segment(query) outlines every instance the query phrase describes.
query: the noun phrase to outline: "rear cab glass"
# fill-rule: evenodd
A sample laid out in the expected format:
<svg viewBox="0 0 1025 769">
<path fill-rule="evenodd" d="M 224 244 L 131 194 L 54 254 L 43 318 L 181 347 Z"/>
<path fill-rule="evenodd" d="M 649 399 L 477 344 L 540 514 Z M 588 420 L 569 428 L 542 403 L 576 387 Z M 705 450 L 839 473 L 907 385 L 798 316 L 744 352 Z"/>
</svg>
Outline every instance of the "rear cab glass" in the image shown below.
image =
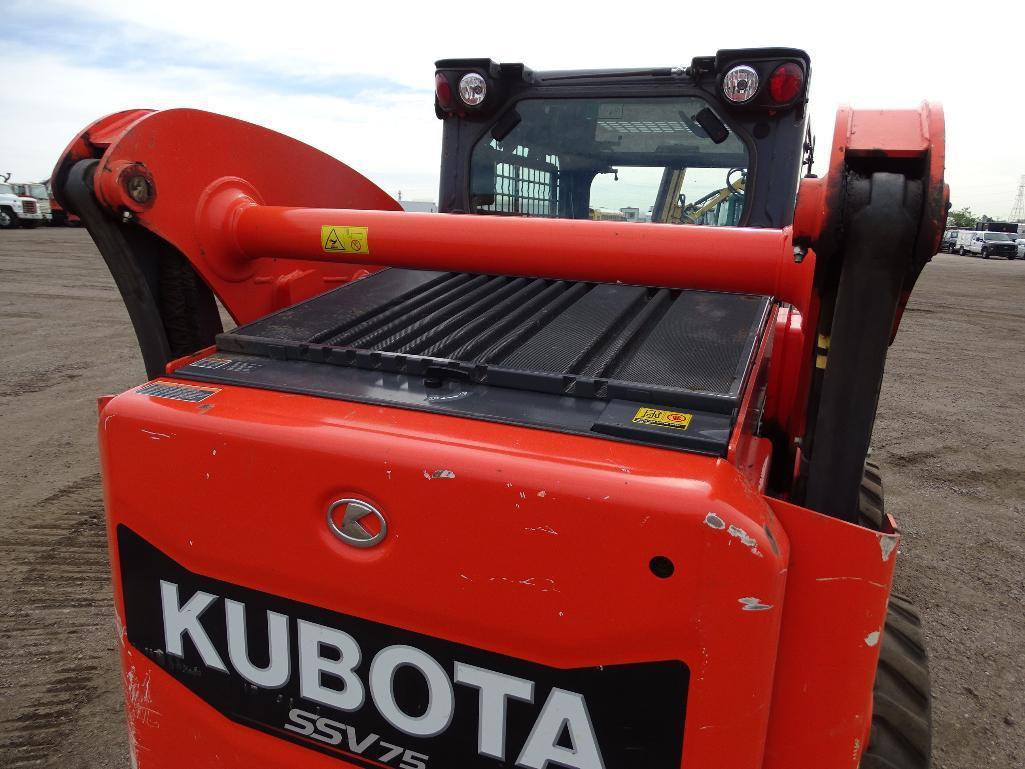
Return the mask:
<svg viewBox="0 0 1025 769">
<path fill-rule="evenodd" d="M 742 223 L 750 150 L 737 134 L 728 130 L 707 101 L 695 96 L 666 97 L 579 98 L 569 99 L 526 98 L 514 104 L 495 121 L 495 128 L 476 143 L 471 156 L 470 207 L 475 214 L 729 226 Z"/>
</svg>

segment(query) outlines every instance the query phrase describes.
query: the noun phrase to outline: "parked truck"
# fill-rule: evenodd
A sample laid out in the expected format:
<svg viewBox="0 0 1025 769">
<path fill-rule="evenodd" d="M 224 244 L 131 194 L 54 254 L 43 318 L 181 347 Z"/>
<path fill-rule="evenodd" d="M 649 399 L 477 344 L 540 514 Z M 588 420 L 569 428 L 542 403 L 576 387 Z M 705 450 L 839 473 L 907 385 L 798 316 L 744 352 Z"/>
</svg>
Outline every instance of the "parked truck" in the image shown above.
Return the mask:
<svg viewBox="0 0 1025 769">
<path fill-rule="evenodd" d="M 50 201 L 50 196 L 46 182 L 37 182 L 35 183 L 12 183 L 12 186 L 18 195 L 34 199 L 37 203 L 38 210 L 41 215 L 41 223 L 46 224 L 52 224 L 52 211 Z"/>
<path fill-rule="evenodd" d="M 15 185 L 7 182 L 0 182 L 0 229 L 11 229 L 19 227 L 33 228 L 43 222 L 44 218 L 39 203 L 34 197 L 18 192 Z"/>
<path fill-rule="evenodd" d="M 1002 256 L 1009 260 L 1015 259 L 1017 254 L 1016 241 L 1017 236 L 1015 232 L 984 230 L 963 230 L 958 232 L 955 248 L 960 255 L 978 255 L 988 260 L 991 256 Z"/>
</svg>

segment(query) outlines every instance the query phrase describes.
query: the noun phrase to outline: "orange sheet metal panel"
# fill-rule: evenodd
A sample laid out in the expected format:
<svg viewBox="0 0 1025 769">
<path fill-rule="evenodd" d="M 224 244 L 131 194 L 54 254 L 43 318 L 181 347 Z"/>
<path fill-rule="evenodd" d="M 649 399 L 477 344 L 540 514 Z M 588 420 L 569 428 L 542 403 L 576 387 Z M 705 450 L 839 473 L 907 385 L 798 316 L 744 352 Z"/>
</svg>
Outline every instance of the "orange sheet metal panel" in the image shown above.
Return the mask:
<svg viewBox="0 0 1025 769">
<path fill-rule="evenodd" d="M 409 641 L 440 660 L 448 648 L 502 674 L 609 677 L 631 665 L 663 665 L 667 674 L 645 682 L 642 694 L 619 685 L 589 690 L 585 698 L 606 769 L 626 769 L 655 746 L 633 730 L 659 725 L 657 741 L 672 742 L 651 765 L 755 769 L 762 765 L 789 554 L 788 540 L 768 504 L 731 464 L 712 457 L 412 411 L 220 385 L 197 403 L 127 392 L 102 406 L 99 430 L 128 716 L 135 758 L 141 768 L 389 766 L 500 766 L 481 756 L 477 691 L 455 682 L 454 716 L 435 737 L 412 736 L 382 722 L 368 677 L 377 642 L 367 630 Z M 304 664 L 296 638 L 300 619 L 352 634 L 366 658 L 354 669 L 367 693 L 360 706 L 341 710 L 303 696 L 297 682 Z M 339 540 L 326 525 L 325 512 L 333 500 L 366 499 L 387 517 L 387 535 L 377 547 L 356 550 Z M 253 666 L 270 667 L 267 635 L 274 622 L 284 622 L 293 666 L 277 690 L 246 685 L 226 706 L 222 690 L 239 684 L 238 637 L 245 637 Z M 538 763 L 523 752 L 552 692 L 537 680 L 532 696 L 507 701 L 506 765 Z M 339 742 L 284 729 L 294 708 L 330 719 Z M 229 649 L 230 600 L 245 605 L 247 631 L 236 622 L 236 650 Z M 353 753 L 344 728 L 352 727 L 356 746 L 375 733 L 374 750 Z M 658 555 L 674 563 L 672 576 L 657 576 L 650 563 Z M 656 701 L 656 690 L 682 674 L 687 684 Z M 178 592 L 161 620 L 162 580 Z M 212 644 L 204 656 L 193 643 L 201 628 Z M 385 758 L 384 742 L 412 751 Z M 184 617 L 193 597 L 203 613 Z M 442 668 L 452 682 L 451 659 Z"/>
<path fill-rule="evenodd" d="M 765 769 L 789 769 L 806 766 L 833 769 L 857 769 L 869 733 L 873 684 L 899 540 L 898 535 L 873 532 L 779 500 L 767 499 L 782 527 L 786 530 L 791 549 L 775 688 L 771 702 L 772 718 L 767 741 Z"/>
<path fill-rule="evenodd" d="M 847 155 L 852 156 L 879 155 L 893 157 L 913 157 L 923 155 L 929 148 L 929 138 L 921 109 L 900 110 L 875 110 L 857 109 L 851 111 L 849 131 L 847 137 Z"/>
</svg>

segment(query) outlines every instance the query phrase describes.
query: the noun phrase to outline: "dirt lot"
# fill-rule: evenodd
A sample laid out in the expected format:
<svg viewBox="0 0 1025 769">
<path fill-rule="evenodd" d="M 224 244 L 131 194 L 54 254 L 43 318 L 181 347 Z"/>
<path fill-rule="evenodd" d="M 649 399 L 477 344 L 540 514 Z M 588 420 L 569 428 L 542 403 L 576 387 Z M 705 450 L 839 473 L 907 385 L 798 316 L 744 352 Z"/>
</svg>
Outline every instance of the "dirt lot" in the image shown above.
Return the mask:
<svg viewBox="0 0 1025 769">
<path fill-rule="evenodd" d="M 101 493 L 94 441 L 95 395 L 120 391 L 144 378 L 128 319 L 111 280 L 84 230 L 0 231 L 0 700 L 0 767 L 125 767 L 129 765 L 107 570 Z M 945 769 L 1005 769 L 1025 766 L 1025 435 L 1021 411 L 1025 398 L 1025 263 L 940 255 L 926 272 L 892 354 L 877 425 L 874 455 L 884 470 L 890 511 L 900 519 L 905 533 L 896 586 L 923 610 L 932 658 L 935 699 L 936 768 Z"/>
</svg>

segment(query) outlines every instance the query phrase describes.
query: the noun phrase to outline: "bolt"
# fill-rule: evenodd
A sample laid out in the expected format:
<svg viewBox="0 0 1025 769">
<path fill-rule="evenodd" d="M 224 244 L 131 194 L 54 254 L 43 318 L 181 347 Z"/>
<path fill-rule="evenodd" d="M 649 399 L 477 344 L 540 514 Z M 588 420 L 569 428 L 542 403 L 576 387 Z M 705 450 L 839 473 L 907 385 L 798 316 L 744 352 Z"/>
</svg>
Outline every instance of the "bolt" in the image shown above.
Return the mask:
<svg viewBox="0 0 1025 769">
<path fill-rule="evenodd" d="M 125 186 L 129 195 L 136 203 L 145 204 L 149 202 L 152 196 L 152 186 L 147 178 L 140 174 L 132 174 L 126 181 Z"/>
</svg>

